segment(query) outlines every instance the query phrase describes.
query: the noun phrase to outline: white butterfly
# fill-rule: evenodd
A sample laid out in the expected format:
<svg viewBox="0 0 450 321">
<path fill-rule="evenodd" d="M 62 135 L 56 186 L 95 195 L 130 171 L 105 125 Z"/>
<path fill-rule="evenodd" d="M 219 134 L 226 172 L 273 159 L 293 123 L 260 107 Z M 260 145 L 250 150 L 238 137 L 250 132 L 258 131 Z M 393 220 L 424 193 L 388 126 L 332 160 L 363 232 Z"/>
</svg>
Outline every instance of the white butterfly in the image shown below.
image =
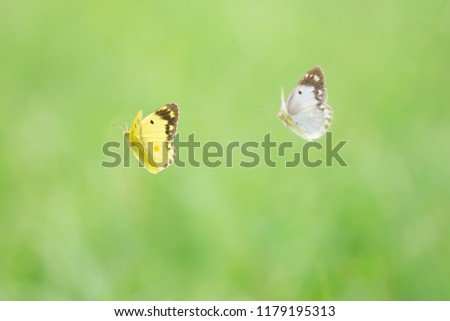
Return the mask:
<svg viewBox="0 0 450 321">
<path fill-rule="evenodd" d="M 299 136 L 309 141 L 320 138 L 324 134 L 331 124 L 333 111 L 330 106 L 326 104 L 327 98 L 324 75 L 320 67 L 315 67 L 310 70 L 302 77 L 285 102 L 283 90 L 281 90 L 281 106 L 280 111 L 277 115 L 284 125 L 290 129 Z"/>
</svg>

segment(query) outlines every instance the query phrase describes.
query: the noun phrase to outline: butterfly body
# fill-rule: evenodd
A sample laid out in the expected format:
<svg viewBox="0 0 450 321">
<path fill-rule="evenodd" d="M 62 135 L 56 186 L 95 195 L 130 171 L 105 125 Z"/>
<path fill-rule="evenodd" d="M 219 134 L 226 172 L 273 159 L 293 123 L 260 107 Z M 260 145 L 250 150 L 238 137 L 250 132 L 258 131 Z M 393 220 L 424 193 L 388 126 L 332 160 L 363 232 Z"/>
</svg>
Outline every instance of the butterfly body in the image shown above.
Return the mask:
<svg viewBox="0 0 450 321">
<path fill-rule="evenodd" d="M 124 134 L 134 155 L 145 168 L 150 172 L 155 174 L 158 173 L 173 163 L 176 154 L 173 140 L 176 134 L 178 121 L 178 108 L 176 104 L 167 104 L 142 119 L 142 111 L 139 111 L 131 124 L 129 131 L 125 132 Z"/>
<path fill-rule="evenodd" d="M 276 115 L 282 122 L 287 127 L 297 135 L 309 141 L 320 138 L 324 134 L 331 124 L 333 111 L 330 106 L 326 104 L 327 98 L 327 94 L 324 75 L 320 67 L 314 67 L 305 74 L 294 88 L 285 102 L 283 91 L 281 93 L 281 105 L 280 112 Z"/>
</svg>

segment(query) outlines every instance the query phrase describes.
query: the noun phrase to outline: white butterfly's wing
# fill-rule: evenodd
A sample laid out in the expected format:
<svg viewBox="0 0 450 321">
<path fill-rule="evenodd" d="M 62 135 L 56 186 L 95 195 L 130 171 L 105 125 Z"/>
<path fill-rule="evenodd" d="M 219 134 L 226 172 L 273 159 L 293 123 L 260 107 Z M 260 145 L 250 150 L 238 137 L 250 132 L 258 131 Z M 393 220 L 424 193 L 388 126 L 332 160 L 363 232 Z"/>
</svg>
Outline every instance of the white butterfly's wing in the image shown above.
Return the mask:
<svg viewBox="0 0 450 321">
<path fill-rule="evenodd" d="M 332 119 L 332 108 L 326 104 L 327 96 L 324 75 L 320 67 L 314 67 L 305 74 L 290 94 L 284 108 L 287 115 L 291 118 L 293 125 L 297 127 L 297 130 L 292 130 L 298 134 L 298 130 L 302 134 L 301 136 L 309 140 L 313 140 L 321 137 L 330 126 Z"/>
<path fill-rule="evenodd" d="M 281 105 L 280 112 L 286 114 L 288 113 L 287 110 L 285 99 L 284 92 L 283 88 L 281 88 Z"/>
<path fill-rule="evenodd" d="M 320 67 L 314 67 L 305 74 L 290 94 L 286 104 L 288 113 L 291 115 L 295 115 L 301 110 L 315 107 L 326 103 L 327 97 L 324 75 Z"/>
<path fill-rule="evenodd" d="M 293 121 L 297 126 L 299 130 L 307 140 L 311 141 L 319 138 L 325 134 L 331 123 L 332 117 L 332 110 L 330 106 L 326 105 L 323 105 L 319 108 L 313 108 L 306 110 L 302 110 L 297 114 L 291 117 Z"/>
</svg>

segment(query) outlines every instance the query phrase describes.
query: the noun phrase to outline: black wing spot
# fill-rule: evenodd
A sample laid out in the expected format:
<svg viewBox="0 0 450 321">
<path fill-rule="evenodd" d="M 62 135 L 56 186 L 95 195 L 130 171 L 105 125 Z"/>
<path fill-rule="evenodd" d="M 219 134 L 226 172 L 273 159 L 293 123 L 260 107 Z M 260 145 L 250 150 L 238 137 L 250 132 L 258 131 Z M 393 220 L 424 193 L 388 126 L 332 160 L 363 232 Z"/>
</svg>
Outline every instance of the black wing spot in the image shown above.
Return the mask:
<svg viewBox="0 0 450 321">
<path fill-rule="evenodd" d="M 303 92 L 299 90 L 298 93 L 299 94 L 301 95 L 302 93 Z"/>
<path fill-rule="evenodd" d="M 166 105 L 157 110 L 155 113 L 157 115 L 167 122 L 165 128 L 165 132 L 168 137 L 167 138 L 169 141 L 173 139 L 175 135 L 177 127 L 178 117 L 178 108 L 176 104 L 166 104 Z"/>
<path fill-rule="evenodd" d="M 154 124 L 154 121 L 152 120 L 149 121 L 151 122 L 149 123 Z"/>
</svg>

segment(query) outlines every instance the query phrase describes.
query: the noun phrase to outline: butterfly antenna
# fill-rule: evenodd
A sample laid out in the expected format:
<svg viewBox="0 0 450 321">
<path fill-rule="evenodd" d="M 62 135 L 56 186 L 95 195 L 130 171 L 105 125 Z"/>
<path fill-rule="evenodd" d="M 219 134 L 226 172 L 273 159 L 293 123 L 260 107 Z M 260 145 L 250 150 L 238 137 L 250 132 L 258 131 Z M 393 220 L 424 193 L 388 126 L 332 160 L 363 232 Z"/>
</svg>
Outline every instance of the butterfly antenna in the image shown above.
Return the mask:
<svg viewBox="0 0 450 321">
<path fill-rule="evenodd" d="M 113 122 L 112 126 L 117 127 L 123 130 L 124 131 L 126 130 L 121 126 L 118 125 L 114 123 Z M 127 127 L 127 132 L 128 130 L 128 125 Z"/>
<path fill-rule="evenodd" d="M 260 112 L 272 114 L 277 114 L 272 111 L 269 111 L 261 109 L 258 111 Z"/>
</svg>

